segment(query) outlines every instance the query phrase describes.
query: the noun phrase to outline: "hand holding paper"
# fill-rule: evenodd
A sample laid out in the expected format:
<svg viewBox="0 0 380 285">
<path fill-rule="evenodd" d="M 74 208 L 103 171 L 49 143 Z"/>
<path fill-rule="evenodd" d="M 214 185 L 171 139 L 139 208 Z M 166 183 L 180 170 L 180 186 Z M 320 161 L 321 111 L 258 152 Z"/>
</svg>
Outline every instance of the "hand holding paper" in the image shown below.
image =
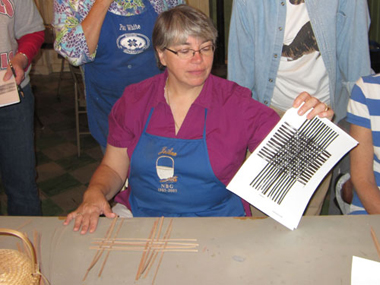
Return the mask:
<svg viewBox="0 0 380 285">
<path fill-rule="evenodd" d="M 14 76 L 12 75 L 10 79 L 6 81 L 4 81 L 4 77 L 6 73 L 6 70 L 1 70 L 0 73 L 0 107 L 2 107 L 21 102 L 20 101 L 17 86 Z"/>
</svg>

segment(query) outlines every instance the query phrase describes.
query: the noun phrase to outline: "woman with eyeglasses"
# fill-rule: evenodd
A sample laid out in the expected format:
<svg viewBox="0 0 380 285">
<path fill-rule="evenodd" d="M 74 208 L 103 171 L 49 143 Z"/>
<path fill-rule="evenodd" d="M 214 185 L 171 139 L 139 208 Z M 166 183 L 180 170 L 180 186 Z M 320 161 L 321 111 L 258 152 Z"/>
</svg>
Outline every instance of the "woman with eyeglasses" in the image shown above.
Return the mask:
<svg viewBox="0 0 380 285">
<path fill-rule="evenodd" d="M 225 188 L 244 161 L 248 149 L 251 153 L 272 129 L 279 119 L 278 115 L 271 109 L 252 99 L 250 90 L 229 81 L 210 74 L 212 66 L 217 32 L 211 20 L 204 14 L 198 10 L 185 5 L 180 5 L 161 14 L 156 21 L 153 33 L 153 44 L 155 48 L 158 65 L 166 69 L 164 73 L 127 87 L 122 97 L 114 106 L 109 118 L 109 127 L 110 131 L 105 157 L 96 171 L 84 196 L 83 203 L 65 219 L 66 226 L 73 218 L 75 222 L 74 229 L 83 233 L 95 231 L 99 215 L 103 214 L 110 219 L 116 215 L 111 209 L 108 202 L 119 190 L 128 176 L 129 182 L 128 190 L 120 192 L 114 200 L 131 210 L 134 217 L 158 216 L 187 217 L 193 216 L 242 216 L 249 215 L 249 207 L 245 207 L 241 199 Z M 295 106 L 305 102 L 302 112 L 314 107 L 310 115 L 333 116 L 332 110 L 325 112 L 325 105 L 305 94 L 296 99 Z"/>
</svg>

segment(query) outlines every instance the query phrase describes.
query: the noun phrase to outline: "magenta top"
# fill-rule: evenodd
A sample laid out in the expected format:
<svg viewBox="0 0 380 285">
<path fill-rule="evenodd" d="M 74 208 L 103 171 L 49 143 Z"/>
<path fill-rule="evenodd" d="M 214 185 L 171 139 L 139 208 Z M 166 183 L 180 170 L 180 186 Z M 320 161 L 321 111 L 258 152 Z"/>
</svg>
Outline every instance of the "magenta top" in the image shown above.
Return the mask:
<svg viewBox="0 0 380 285">
<path fill-rule="evenodd" d="M 142 133 L 150 111 L 154 107 L 150 123 L 147 129 L 147 133 L 158 136 L 183 139 L 202 139 L 206 107 L 207 111 L 206 134 L 206 139 L 210 162 L 215 175 L 223 184 L 227 185 L 245 160 L 247 147 L 252 152 L 272 129 L 279 120 L 278 116 L 273 110 L 251 98 L 251 91 L 231 81 L 210 75 L 206 81 L 200 94 L 190 108 L 184 121 L 177 135 L 175 135 L 175 125 L 171 110 L 164 97 L 164 88 L 168 74 L 165 72 L 138 83 L 130 85 L 125 89 L 123 95 L 115 104 L 109 116 L 109 130 L 108 143 L 116 147 L 127 148 L 128 155 L 131 159 L 135 147 Z"/>
</svg>

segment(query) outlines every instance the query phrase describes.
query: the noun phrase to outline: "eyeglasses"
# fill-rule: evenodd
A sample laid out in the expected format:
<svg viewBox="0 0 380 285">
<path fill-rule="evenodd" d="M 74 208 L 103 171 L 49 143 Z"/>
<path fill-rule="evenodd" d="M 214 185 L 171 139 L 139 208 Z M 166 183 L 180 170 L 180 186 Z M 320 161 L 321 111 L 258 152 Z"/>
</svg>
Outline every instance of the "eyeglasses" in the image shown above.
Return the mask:
<svg viewBox="0 0 380 285">
<path fill-rule="evenodd" d="M 186 48 L 175 51 L 170 49 L 166 47 L 163 49 L 165 49 L 177 55 L 179 58 L 184 59 L 188 59 L 192 58 L 195 54 L 197 52 L 199 52 L 200 55 L 208 57 L 208 56 L 212 56 L 215 50 L 215 46 L 213 45 L 209 45 L 197 50 Z"/>
</svg>

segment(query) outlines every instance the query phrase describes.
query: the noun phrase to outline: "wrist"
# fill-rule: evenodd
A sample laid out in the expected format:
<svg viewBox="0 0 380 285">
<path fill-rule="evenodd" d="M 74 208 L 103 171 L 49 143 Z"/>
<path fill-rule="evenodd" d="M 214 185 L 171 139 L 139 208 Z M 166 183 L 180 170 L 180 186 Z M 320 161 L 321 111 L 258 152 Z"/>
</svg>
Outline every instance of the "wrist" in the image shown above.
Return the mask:
<svg viewBox="0 0 380 285">
<path fill-rule="evenodd" d="M 13 56 L 12 62 L 17 62 L 23 70 L 27 69 L 27 68 L 29 65 L 29 59 L 26 54 L 25 54 L 21 52 L 17 52 L 14 57 Z"/>
<path fill-rule="evenodd" d="M 102 186 L 100 185 L 95 184 L 95 185 L 90 183 L 90 184 L 84 193 L 84 194 L 83 198 L 102 197 L 104 197 L 106 200 L 106 194 Z"/>
<path fill-rule="evenodd" d="M 16 55 L 19 54 L 23 56 L 26 60 L 27 61 L 27 65 L 29 65 L 29 60 L 28 56 L 24 53 L 20 52 L 17 52 Z"/>
<path fill-rule="evenodd" d="M 94 4 L 95 5 L 99 6 L 100 7 L 101 7 L 107 11 L 112 3 L 114 1 L 112 0 L 96 0 Z"/>
</svg>

